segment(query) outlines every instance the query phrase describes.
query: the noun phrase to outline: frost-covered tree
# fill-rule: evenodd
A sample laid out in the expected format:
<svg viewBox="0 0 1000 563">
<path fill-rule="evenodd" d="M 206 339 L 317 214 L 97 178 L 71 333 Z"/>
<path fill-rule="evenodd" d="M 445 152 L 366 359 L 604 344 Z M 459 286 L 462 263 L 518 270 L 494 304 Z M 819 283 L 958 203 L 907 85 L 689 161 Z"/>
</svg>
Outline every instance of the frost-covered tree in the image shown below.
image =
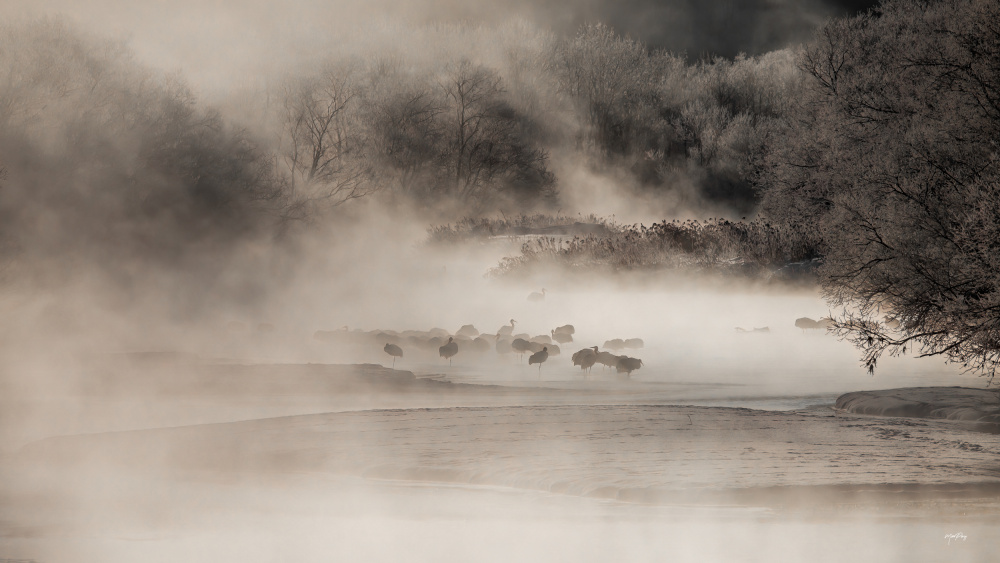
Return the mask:
<svg viewBox="0 0 1000 563">
<path fill-rule="evenodd" d="M 762 178 L 765 183 L 763 209 L 770 217 L 789 223 L 811 223 L 825 235 L 828 254 L 821 272 L 826 298 L 842 310 L 836 330 L 863 351 L 863 363 L 872 371 L 881 355 L 913 352 L 923 356 L 939 355 L 993 378 L 1000 360 L 1000 48 L 1000 4 L 990 0 L 929 1 L 923 0 L 886 0 L 876 11 L 854 18 L 831 21 L 801 55 L 799 64 L 809 78 L 792 124 L 769 155 Z"/>
<path fill-rule="evenodd" d="M 281 150 L 287 169 L 291 200 L 289 208 L 292 216 L 308 214 L 308 209 L 317 205 L 336 206 L 350 200 L 365 196 L 375 188 L 370 181 L 371 167 L 365 151 L 365 135 L 359 121 L 357 105 L 360 94 L 358 71 L 352 64 L 328 64 L 317 75 L 293 81 L 286 85 L 283 96 Z"/>
<path fill-rule="evenodd" d="M 585 119 L 579 141 L 606 155 L 626 154 L 636 149 L 649 121 L 656 119 L 655 111 L 659 78 L 655 59 L 650 57 L 646 47 L 639 42 L 617 34 L 610 27 L 601 24 L 584 26 L 561 50 L 559 72 L 562 89 L 578 106 L 577 112 Z"/>
<path fill-rule="evenodd" d="M 519 123 L 523 118 L 506 99 L 502 79 L 497 72 L 464 59 L 448 66 L 439 84 L 444 97 L 445 140 L 444 168 L 457 197 L 464 201 L 489 199 L 488 191 L 526 188 L 527 195 L 534 198 L 551 186 L 550 175 L 546 169 L 547 154 L 522 137 Z"/>
<path fill-rule="evenodd" d="M 444 107 L 429 80 L 404 72 L 402 62 L 397 58 L 379 58 L 369 67 L 366 87 L 363 91 L 362 111 L 369 130 L 370 156 L 374 161 L 378 181 L 384 184 L 390 193 L 414 197 L 421 193 L 426 185 L 432 184 L 437 173 L 437 157 L 444 133 L 439 119 Z"/>
</svg>

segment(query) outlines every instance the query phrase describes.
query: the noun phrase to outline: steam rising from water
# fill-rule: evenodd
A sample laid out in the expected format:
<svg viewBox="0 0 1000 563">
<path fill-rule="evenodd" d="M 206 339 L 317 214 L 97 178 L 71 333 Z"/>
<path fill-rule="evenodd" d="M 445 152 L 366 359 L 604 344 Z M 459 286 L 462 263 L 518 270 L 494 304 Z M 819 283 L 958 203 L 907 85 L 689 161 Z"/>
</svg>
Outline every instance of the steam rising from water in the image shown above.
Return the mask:
<svg viewBox="0 0 1000 563">
<path fill-rule="evenodd" d="M 958 530 L 986 540 L 996 535 L 989 526 L 969 519 L 908 523 L 826 513 L 813 523 L 758 508 L 650 506 L 566 493 L 557 482 L 566 477 L 585 491 L 620 479 L 682 481 L 652 455 L 683 464 L 682 473 L 704 476 L 712 458 L 716 472 L 740 471 L 730 462 L 766 452 L 756 437 L 731 438 L 748 424 L 693 408 L 670 419 L 675 428 L 631 404 L 677 404 L 783 409 L 830 403 L 839 392 L 906 385 L 976 383 L 932 362 L 901 359 L 868 378 L 848 345 L 821 334 L 806 334 L 792 325 L 796 317 L 825 315 L 823 303 L 814 293 L 645 274 L 606 279 L 548 273 L 512 284 L 484 279 L 483 271 L 518 245 L 502 239 L 480 247 L 425 247 L 416 225 L 368 220 L 363 239 L 318 238 L 300 254 L 309 257 L 258 306 L 214 311 L 201 323 L 166 323 L 135 312 L 111 317 L 84 300 L 14 307 L 19 314 L 42 312 L 30 335 L 17 335 L 21 357 L 7 349 L 7 383 L 4 428 L 19 428 L 5 437 L 8 460 L 18 446 L 53 435 L 249 420 L 249 428 L 199 427 L 176 431 L 190 438 L 151 473 L 146 467 L 177 434 L 123 435 L 61 441 L 94 463 L 47 480 L 36 466 L 28 476 L 10 470 L 6 519 L 33 523 L 33 532 L 0 542 L 3 555 L 47 560 L 210 560 L 270 561 L 276 558 L 391 560 L 405 553 L 417 559 L 548 560 L 555 552 L 588 561 L 620 556 L 635 560 L 728 558 L 749 552 L 770 560 L 840 560 L 833 543 L 891 558 L 899 544 L 923 536 L 922 549 L 942 550 L 929 539 Z M 491 333 L 514 317 L 519 330 L 536 336 L 568 322 L 576 326 L 575 339 L 538 371 L 509 356 L 458 354 L 452 367 L 433 355 L 409 350 L 396 367 L 451 382 L 499 385 L 460 395 L 434 390 L 377 394 L 256 394 L 244 387 L 220 395 L 211 380 L 215 364 L 133 364 L 124 370 L 135 389 L 80 387 L 77 381 L 92 382 L 106 351 L 177 350 L 204 358 L 235 358 L 240 363 L 262 363 L 265 377 L 292 379 L 292 371 L 266 363 L 388 363 L 380 342 L 336 347 L 311 338 L 314 330 L 458 328 L 469 323 Z M 646 364 L 629 380 L 596 367 L 588 378 L 569 362 L 569 353 L 613 338 L 643 338 L 646 347 L 630 352 Z M 687 447 L 625 449 L 638 431 L 666 441 L 689 426 L 729 420 Z M 370 411 L 327 425 L 338 437 L 329 442 L 312 442 L 319 428 L 315 420 L 258 418 L 370 408 L 414 410 Z M 143 378 L 183 379 L 193 373 L 207 378 L 179 396 L 141 389 Z M 544 431 L 558 433 L 542 462 L 518 438 L 538 437 Z M 798 448 L 790 425 L 770 447 L 783 455 Z M 482 406 L 495 423 L 473 425 L 460 406 Z M 599 425 L 622 443 L 593 455 Z M 330 459 L 361 464 L 357 472 L 329 469 Z M 44 466 L 74 467 L 75 459 L 41 457 Z M 817 474 L 838 450 L 819 447 Z M 210 460 L 223 464 L 186 474 L 184 467 Z M 873 428 L 855 435 L 884 449 Z M 772 478 L 783 471 L 754 468 L 744 474 Z M 543 286 L 548 290 L 542 303 L 525 299 Z M 769 333 L 737 333 L 737 328 L 770 327 Z M 58 331 L 50 341 L 40 338 L 39 326 Z M 274 333 L 255 330 L 262 321 L 275 325 Z M 829 550 L 814 554 L 816 541 L 830 542 Z M 465 440 L 487 449 L 474 455 Z M 273 424 L 295 430 L 274 435 Z M 977 467 L 959 456 L 957 467 Z M 41 488 L 48 496 L 21 496 Z M 806 505 L 826 506 L 826 496 Z M 569 418 L 553 424 L 550 413 Z M 982 550 L 961 552 L 973 560 Z"/>
<path fill-rule="evenodd" d="M 639 448 L 590 451 L 597 418 L 615 438 L 632 427 L 662 438 L 667 418 L 682 431 L 694 417 L 660 417 L 663 404 L 796 409 L 829 404 L 838 393 L 860 389 L 931 384 L 981 384 L 933 360 L 890 359 L 873 379 L 863 373 L 850 346 L 821 334 L 806 334 L 793 326 L 794 318 L 828 313 L 813 291 L 640 272 L 615 278 L 550 271 L 514 281 L 487 280 L 485 271 L 520 248 L 520 239 L 437 248 L 424 245 L 426 220 L 363 204 L 333 215 L 327 225 L 290 225 L 277 240 L 256 237 L 224 254 L 208 251 L 183 264 L 192 271 L 142 271 L 142 265 L 123 264 L 134 276 L 114 286 L 83 258 L 43 292 L 28 282 L 3 295 L 0 334 L 0 465 L 4 478 L 0 556 L 52 560 L 398 560 L 401 554 L 447 560 L 660 559 L 720 560 L 753 553 L 763 560 L 842 559 L 842 544 L 879 559 L 896 555 L 896 543 L 958 531 L 936 521 L 907 524 L 851 517 L 805 522 L 756 508 L 648 506 L 610 497 L 568 495 L 552 475 L 583 473 L 581 489 L 634 477 L 639 484 L 670 480 L 662 465 L 680 458 L 693 475 L 709 466 L 714 438 L 745 460 L 755 443 L 739 443 L 737 417 L 690 408 L 681 412 L 726 422 L 686 449 L 692 457 Z M 583 21 L 606 18 L 655 47 L 701 52 L 763 51 L 793 40 L 835 8 L 811 2 L 789 10 L 785 2 L 748 21 L 734 2 L 702 11 L 690 2 L 648 3 L 624 10 L 619 3 L 517 3 L 498 14 L 494 4 L 446 2 L 228 3 L 51 2 L 9 3 L 3 13 L 47 9 L 67 13 L 95 30 L 129 34 L 140 60 L 183 72 L 207 101 L 233 105 L 238 88 L 259 93 L 268 78 L 307 67 L 332 52 L 350 52 L 394 34 L 419 37 L 419 26 L 434 21 L 504 21 L 516 14 L 563 34 Z M 466 323 L 493 334 L 513 317 L 518 331 L 540 336 L 563 324 L 575 324 L 577 333 L 539 369 L 509 357 L 461 351 L 450 366 L 436 355 L 408 349 L 396 367 L 420 376 L 387 392 L 325 393 L 254 388 L 247 380 L 309 381 L 310 364 L 389 363 L 376 339 L 341 347 L 314 339 L 316 330 L 456 330 Z M 662 220 L 648 205 L 614 197 L 616 180 L 565 163 L 569 211 L 616 213 L 619 222 Z M 471 406 L 486 408 L 500 427 L 528 411 L 523 406 L 538 407 L 537 426 L 521 421 L 515 432 L 566 431 L 547 451 L 551 463 L 541 466 L 507 435 L 476 434 L 458 413 Z M 573 351 L 615 338 L 641 338 L 643 367 L 628 379 L 596 366 L 587 377 L 568 360 Z M 177 430 L 196 444 L 154 472 L 138 452 L 145 443 L 157 455 L 177 436 L 171 431 L 121 436 L 41 441 L 59 435 L 132 430 L 252 420 L 231 436 L 216 426 Z M 80 444 L 94 465 L 65 465 L 40 457 L 53 475 L 21 473 L 24 451 L 53 444 Z M 316 419 L 262 420 L 274 417 L 359 410 L 357 417 L 329 415 L 342 441 L 303 447 Z M 492 477 L 450 483 L 437 457 Z M 351 457 L 366 471 L 377 463 L 383 473 L 329 471 L 329 452 Z M 743 23 L 739 45 L 676 30 L 730 30 Z M 988 526 L 949 513 L 972 538 L 996 538 Z M 507 444 L 471 459 L 460 446 L 464 441 Z M 391 422 L 406 417 L 435 427 L 434 433 L 408 433 Z M 418 457 L 416 474 L 392 472 L 396 454 Z M 344 38 L 363 21 L 368 44 L 346 46 Z M 223 470 L 183 472 L 208 458 L 227 462 Z M 850 435 L 883 446 L 876 425 Z M 989 472 L 977 458 L 963 478 L 987 479 Z M 168 361 L 144 361 L 126 353 L 165 351 Z M 955 433 L 952 442 L 981 445 L 990 456 L 990 442 Z M 270 443 L 262 437 L 286 423 L 297 429 Z M 191 384 L 180 392 L 161 388 L 164 381 Z M 548 291 L 542 303 L 525 299 L 543 286 Z M 934 446 L 969 465 L 948 443 Z M 776 32 L 766 21 L 777 12 L 784 23 Z M 724 461 L 711 466 L 722 473 L 739 471 Z M 500 487 L 506 466 L 515 485 Z M 264 458 L 241 458 L 243 446 Z M 786 442 L 768 442 L 780 454 Z M 736 327 L 770 331 L 742 333 Z"/>
</svg>

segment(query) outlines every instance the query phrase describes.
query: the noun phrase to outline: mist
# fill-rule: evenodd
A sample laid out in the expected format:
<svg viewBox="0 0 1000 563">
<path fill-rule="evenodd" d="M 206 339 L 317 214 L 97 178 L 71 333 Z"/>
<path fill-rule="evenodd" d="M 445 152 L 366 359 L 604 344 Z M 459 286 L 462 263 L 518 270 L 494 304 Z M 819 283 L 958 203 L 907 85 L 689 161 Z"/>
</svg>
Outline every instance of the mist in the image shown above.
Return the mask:
<svg viewBox="0 0 1000 563">
<path fill-rule="evenodd" d="M 937 357 L 887 356 L 870 375 L 850 342 L 795 322 L 838 315 L 818 281 L 829 247 L 822 231 L 774 221 L 760 207 L 768 160 L 802 109 L 797 101 L 809 87 L 800 63 L 803 47 L 826 22 L 864 12 L 872 2 L 527 1 L 503 5 L 458 1 L 159 2 L 15 0 L 0 8 L 0 442 L 0 558 L 37 561 L 469 560 L 823 560 L 939 557 L 978 561 L 996 541 L 996 436 L 965 420 L 870 417 L 834 407 L 843 393 L 917 387 L 983 387 L 983 379 Z M 610 355 L 612 364 L 579 365 L 593 346 Z M 975 540 L 954 545 L 940 539 L 956 531 Z M 557 327 L 572 325 L 572 339 L 557 343 Z"/>
</svg>

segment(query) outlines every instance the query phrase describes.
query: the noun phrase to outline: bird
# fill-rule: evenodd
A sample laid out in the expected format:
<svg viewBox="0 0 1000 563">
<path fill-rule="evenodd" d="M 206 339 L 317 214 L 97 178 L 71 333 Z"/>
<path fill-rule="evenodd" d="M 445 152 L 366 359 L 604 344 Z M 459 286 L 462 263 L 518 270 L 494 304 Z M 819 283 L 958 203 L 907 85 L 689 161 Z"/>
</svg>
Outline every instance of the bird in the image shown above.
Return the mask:
<svg viewBox="0 0 1000 563">
<path fill-rule="evenodd" d="M 547 347 L 543 347 L 542 350 L 531 355 L 529 359 L 529 366 L 538 362 L 539 366 L 539 374 L 540 372 L 541 364 L 547 360 L 548 356 L 548 351 Z"/>
<path fill-rule="evenodd" d="M 575 327 L 572 325 L 564 325 L 554 329 L 553 333 L 563 333 L 571 335 L 575 334 Z"/>
<path fill-rule="evenodd" d="M 615 338 L 617 339 L 608 340 L 604 343 L 604 347 L 613 350 L 622 350 L 625 346 L 624 340 Z"/>
<path fill-rule="evenodd" d="M 509 338 L 505 338 L 501 335 L 499 333 L 496 337 L 495 348 L 498 354 L 507 354 L 512 352 L 511 340 Z"/>
<path fill-rule="evenodd" d="M 551 330 L 551 338 L 555 341 L 561 344 L 572 342 L 573 340 L 572 334 L 565 332 L 558 332 L 555 330 Z"/>
<path fill-rule="evenodd" d="M 639 369 L 643 364 L 641 359 L 624 356 L 620 356 L 617 365 L 617 373 L 626 373 L 629 377 L 632 371 Z"/>
<path fill-rule="evenodd" d="M 478 330 L 472 325 L 464 325 L 457 331 L 456 335 L 463 336 L 467 336 L 471 338 L 475 338 L 480 334 Z"/>
<path fill-rule="evenodd" d="M 514 327 L 516 322 L 514 319 L 510 319 L 510 326 L 505 325 L 498 330 L 497 333 L 498 336 L 508 336 L 512 335 Z"/>
<path fill-rule="evenodd" d="M 624 348 L 639 349 L 644 347 L 644 341 L 639 338 L 632 338 L 624 340 Z"/>
<path fill-rule="evenodd" d="M 375 334 L 376 341 L 380 341 L 393 344 L 399 344 L 402 340 L 393 332 L 380 331 Z"/>
<path fill-rule="evenodd" d="M 393 369 L 396 356 L 397 357 L 403 357 L 403 352 L 401 348 L 397 345 L 390 343 L 386 343 L 384 347 L 384 351 L 388 354 L 393 357 Z"/>
<path fill-rule="evenodd" d="M 528 350 L 533 353 L 539 352 L 549 344 L 547 343 L 542 343 L 531 340 L 528 343 Z"/>
<path fill-rule="evenodd" d="M 827 317 L 821 317 L 818 321 L 807 317 L 797 318 L 795 322 L 795 326 L 803 330 L 824 330 L 833 326 L 833 322 L 831 318 Z"/>
<path fill-rule="evenodd" d="M 520 338 L 515 338 L 511 343 L 511 348 L 519 354 L 519 359 L 523 358 L 523 354 L 531 350 L 530 342 L 524 339 Z"/>
<path fill-rule="evenodd" d="M 444 345 L 439 348 L 439 356 L 449 359 L 449 365 L 451 365 L 451 358 L 458 353 L 458 344 L 454 341 L 453 337 L 449 337 L 448 343 Z"/>
<path fill-rule="evenodd" d="M 540 293 L 538 292 L 534 292 L 529 295 L 527 299 L 534 302 L 543 301 L 545 297 L 546 292 L 545 288 L 542 288 Z"/>
<path fill-rule="evenodd" d="M 477 353 L 484 353 L 489 351 L 490 345 L 487 339 L 482 336 L 478 336 L 471 341 L 470 345 L 473 351 Z"/>
<path fill-rule="evenodd" d="M 806 317 L 802 317 L 795 320 L 794 325 L 804 331 L 808 329 L 813 329 L 817 328 L 817 322 L 810 318 Z"/>
<path fill-rule="evenodd" d="M 601 351 L 597 353 L 596 363 L 600 363 L 606 367 L 617 367 L 619 360 L 619 356 L 606 351 Z"/>
<path fill-rule="evenodd" d="M 598 354 L 598 346 L 594 346 L 591 348 L 585 348 L 573 354 L 572 359 L 574 365 L 579 365 L 582 370 L 588 370 L 596 363 Z"/>
</svg>

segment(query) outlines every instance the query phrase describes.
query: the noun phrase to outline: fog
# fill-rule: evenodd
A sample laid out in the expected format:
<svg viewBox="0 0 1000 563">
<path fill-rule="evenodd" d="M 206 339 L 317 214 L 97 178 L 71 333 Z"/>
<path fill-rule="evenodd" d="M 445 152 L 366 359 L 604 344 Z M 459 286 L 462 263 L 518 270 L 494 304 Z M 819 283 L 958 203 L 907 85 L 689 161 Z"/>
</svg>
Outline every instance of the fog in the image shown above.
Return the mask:
<svg viewBox="0 0 1000 563">
<path fill-rule="evenodd" d="M 212 560 L 247 561 L 355 559 L 484 560 L 623 557 L 629 560 L 725 560 L 747 554 L 758 560 L 842 560 L 844 545 L 868 559 L 927 554 L 976 561 L 996 538 L 993 524 L 967 514 L 992 514 L 992 505 L 935 503 L 932 499 L 861 501 L 852 506 L 825 487 L 840 483 L 878 483 L 874 466 L 904 481 L 960 482 L 981 480 L 993 437 L 962 434 L 945 439 L 986 447 L 977 459 L 949 459 L 951 448 L 925 454 L 937 461 L 911 466 L 879 438 L 880 423 L 860 420 L 833 423 L 829 406 L 840 392 L 921 385 L 982 385 L 935 360 L 893 359 L 869 377 L 849 345 L 819 331 L 806 333 L 792 324 L 798 316 L 822 317 L 829 311 L 814 290 L 645 273 L 583 279 L 552 271 L 510 283 L 486 278 L 484 271 L 518 247 L 517 239 L 446 248 L 427 247 L 416 228 L 385 223 L 365 238 L 391 237 L 413 241 L 373 249 L 353 242 L 310 248 L 297 276 L 275 287 L 261 306 L 218 311 L 201 321 L 143 331 L 157 322 L 128 315 L 112 320 L 82 301 L 58 309 L 82 326 L 102 328 L 99 338 L 69 329 L 58 336 L 64 355 L 46 355 L 40 342 L 20 361 L 6 361 L 7 375 L 45 385 L 10 384 L 4 399 L 7 499 L 3 518 L 16 523 L 0 543 L 4 556 L 47 561 Z M 467 323 L 491 334 L 516 318 L 516 333 L 546 334 L 558 325 L 575 324 L 574 340 L 539 368 L 512 354 L 460 352 L 449 365 L 437 353 L 408 347 L 394 365 L 419 376 L 414 382 L 360 390 L 318 388 L 297 366 L 392 362 L 373 335 L 333 342 L 316 340 L 314 331 L 427 330 L 438 326 L 452 333 Z M 624 352 L 643 359 L 643 367 L 628 378 L 597 365 L 589 375 L 571 364 L 570 353 L 615 338 L 643 338 L 644 348 Z M 733 486 L 812 485 L 789 498 L 751 501 L 672 499 L 673 494 L 730 494 Z M 739 420 L 708 407 L 732 407 L 771 418 Z M 955 547 L 937 540 L 956 531 L 978 540 Z M 146 359 L 121 353 L 150 350 L 182 353 Z M 420 382 L 470 384 L 468 389 L 420 386 Z M 547 291 L 543 302 L 526 300 L 543 286 Z M 922 517 L 925 503 L 933 503 L 935 516 Z M 272 333 L 256 329 L 264 322 L 275 325 Z"/>
<path fill-rule="evenodd" d="M 761 122 L 709 109 L 700 96 L 724 76 L 760 71 L 776 91 L 795 92 L 791 52 L 824 21 L 868 6 L 849 2 L 516 2 L 504 8 L 473 2 L 153 2 L 13 0 L 0 9 L 10 23 L 4 30 L 0 162 L 0 394 L 0 560 L 60 561 L 609 560 L 767 561 L 938 558 L 979 561 L 996 541 L 995 437 L 950 421 L 894 422 L 833 412 L 836 397 L 850 391 L 938 385 L 983 386 L 984 381 L 936 358 L 886 357 L 872 376 L 860 366 L 857 350 L 824 331 L 798 329 L 795 319 L 832 314 L 813 281 L 655 267 L 621 271 L 552 262 L 502 275 L 495 268 L 533 239 L 563 244 L 572 234 L 503 233 L 442 243 L 430 236 L 431 227 L 476 216 L 498 221 L 538 211 L 592 227 L 596 216 L 614 225 L 755 214 L 738 162 Z M 565 47 L 586 23 L 600 23 L 641 42 L 622 49 L 675 52 L 646 69 L 684 112 L 733 117 L 728 137 L 707 124 L 682 150 L 660 145 L 660 157 L 642 157 L 643 146 L 603 140 L 538 61 Z M 440 189 L 454 155 L 420 161 L 421 141 L 445 131 L 386 118 L 394 130 L 414 126 L 405 151 L 378 135 L 382 109 L 412 91 L 457 100 L 447 81 L 462 76 L 451 61 L 471 59 L 482 76 L 513 86 L 495 89 L 504 122 L 492 129 L 515 171 L 456 170 L 466 189 L 460 197 Z M 294 86 L 332 69 L 353 68 L 365 106 L 343 119 L 343 133 L 365 130 L 360 165 L 351 152 L 318 189 L 324 171 L 299 169 L 296 139 L 288 135 Z M 549 337 L 562 325 L 574 325 L 573 338 L 535 366 L 526 354 L 496 352 L 513 318 L 512 336 Z M 630 375 L 598 364 L 583 371 L 570 357 L 591 346 L 642 360 Z M 465 338 L 449 362 L 440 347 L 471 324 L 489 345 L 480 352 Z M 691 78 L 691 91 L 661 83 L 663 76 Z M 642 164 L 657 158 L 654 183 L 643 180 Z M 619 350 L 613 339 L 642 339 L 642 345 Z M 708 138 L 720 138 L 717 157 L 705 157 Z M 404 349 L 395 360 L 382 348 L 392 340 Z M 954 545 L 941 539 L 958 531 L 970 539 Z M 518 76 L 517 55 L 534 61 Z"/>
</svg>

